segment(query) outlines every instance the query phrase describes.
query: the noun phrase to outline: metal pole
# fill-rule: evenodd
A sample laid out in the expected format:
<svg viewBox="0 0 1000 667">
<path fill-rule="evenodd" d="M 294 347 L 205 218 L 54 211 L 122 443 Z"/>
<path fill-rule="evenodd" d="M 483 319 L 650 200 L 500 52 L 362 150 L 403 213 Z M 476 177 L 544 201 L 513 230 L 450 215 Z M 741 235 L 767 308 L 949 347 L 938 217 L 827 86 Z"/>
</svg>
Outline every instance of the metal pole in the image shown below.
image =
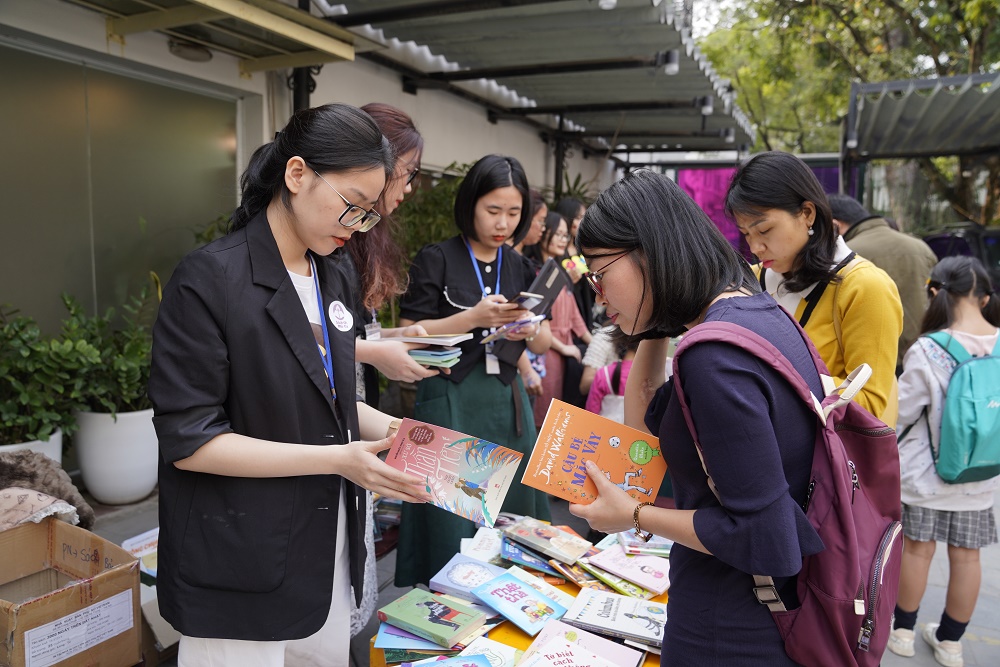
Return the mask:
<svg viewBox="0 0 1000 667">
<path fill-rule="evenodd" d="M 293 70 L 292 79 L 293 101 L 293 111 L 297 111 L 309 108 L 310 104 L 310 98 L 311 76 L 309 67 L 298 67 Z M 298 0 L 298 8 L 309 13 L 311 0 Z"/>
<path fill-rule="evenodd" d="M 556 202 L 562 197 L 562 191 L 564 176 L 565 142 L 563 134 L 564 126 L 563 115 L 559 116 L 558 132 L 556 136 L 555 153 L 554 193 Z"/>
</svg>

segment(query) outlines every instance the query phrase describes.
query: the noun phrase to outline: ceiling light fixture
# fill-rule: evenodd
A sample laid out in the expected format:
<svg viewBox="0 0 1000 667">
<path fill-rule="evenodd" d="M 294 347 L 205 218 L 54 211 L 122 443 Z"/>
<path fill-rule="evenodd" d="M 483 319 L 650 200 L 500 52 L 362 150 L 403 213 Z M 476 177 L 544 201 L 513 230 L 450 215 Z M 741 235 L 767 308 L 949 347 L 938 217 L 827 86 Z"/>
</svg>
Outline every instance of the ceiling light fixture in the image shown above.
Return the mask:
<svg viewBox="0 0 1000 667">
<path fill-rule="evenodd" d="M 168 49 L 171 54 L 182 59 L 192 62 L 197 62 L 201 63 L 210 61 L 213 57 L 212 51 L 205 47 L 192 42 L 180 40 L 170 39 L 168 42 Z"/>
<path fill-rule="evenodd" d="M 735 130 L 732 126 L 727 128 L 725 128 L 723 136 L 726 143 L 735 143 Z"/>
<path fill-rule="evenodd" d="M 713 96 L 708 95 L 700 98 L 699 100 L 699 104 L 701 108 L 701 114 L 707 116 L 712 115 L 714 108 Z"/>
<path fill-rule="evenodd" d="M 598 0 L 598 7 L 603 10 L 610 10 L 614 9 L 617 5 L 617 0 Z"/>
</svg>

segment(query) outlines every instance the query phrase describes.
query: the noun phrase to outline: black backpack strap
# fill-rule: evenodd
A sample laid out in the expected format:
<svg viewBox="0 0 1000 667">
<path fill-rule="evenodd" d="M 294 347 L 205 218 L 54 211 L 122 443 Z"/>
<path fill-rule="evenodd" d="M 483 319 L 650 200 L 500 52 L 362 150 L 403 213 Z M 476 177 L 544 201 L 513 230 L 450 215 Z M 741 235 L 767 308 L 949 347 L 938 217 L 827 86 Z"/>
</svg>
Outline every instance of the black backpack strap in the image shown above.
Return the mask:
<svg viewBox="0 0 1000 667">
<path fill-rule="evenodd" d="M 762 266 L 759 275 L 759 281 L 762 291 L 766 291 L 766 284 L 765 275 L 767 268 Z"/>
<path fill-rule="evenodd" d="M 800 326 L 805 327 L 817 305 L 829 284 L 831 280 L 827 279 L 818 283 L 805 299 L 806 303 L 806 307 L 799 321 Z M 839 263 L 834 268 L 834 273 L 838 273 L 856 257 L 856 253 L 852 251 Z"/>
<path fill-rule="evenodd" d="M 611 380 L 611 390 L 617 395 L 622 395 L 623 393 L 620 386 L 622 363 L 617 361 Z"/>
</svg>

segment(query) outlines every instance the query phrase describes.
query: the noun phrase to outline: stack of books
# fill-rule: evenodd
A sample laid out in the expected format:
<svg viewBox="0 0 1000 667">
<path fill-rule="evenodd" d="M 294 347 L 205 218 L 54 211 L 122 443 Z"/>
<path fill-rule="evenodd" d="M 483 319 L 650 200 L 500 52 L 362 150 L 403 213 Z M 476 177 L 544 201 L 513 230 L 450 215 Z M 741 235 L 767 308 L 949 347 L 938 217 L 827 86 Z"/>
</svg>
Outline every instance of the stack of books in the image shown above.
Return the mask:
<svg viewBox="0 0 1000 667">
<path fill-rule="evenodd" d="M 419 364 L 430 367 L 449 368 L 458 363 L 462 352 L 456 345 L 473 337 L 472 333 L 462 334 L 445 334 L 414 336 L 396 336 L 373 339 L 380 341 L 393 341 L 428 345 L 426 347 L 409 350 L 408 354 Z"/>
</svg>

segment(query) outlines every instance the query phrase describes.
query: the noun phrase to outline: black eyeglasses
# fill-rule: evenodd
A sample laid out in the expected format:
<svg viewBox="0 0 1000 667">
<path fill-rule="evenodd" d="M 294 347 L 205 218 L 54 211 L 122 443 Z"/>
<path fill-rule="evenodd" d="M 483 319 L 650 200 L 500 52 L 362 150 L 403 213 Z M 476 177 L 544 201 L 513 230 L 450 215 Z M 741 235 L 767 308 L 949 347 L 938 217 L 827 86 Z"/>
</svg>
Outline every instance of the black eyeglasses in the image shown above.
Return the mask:
<svg viewBox="0 0 1000 667">
<path fill-rule="evenodd" d="M 416 168 L 411 172 L 409 173 L 405 181 L 406 185 L 409 185 L 416 179 L 420 172 L 420 168 Z"/>
<path fill-rule="evenodd" d="M 314 169 L 314 173 L 338 195 L 347 206 L 344 212 L 339 216 L 338 221 L 342 226 L 350 228 L 360 224 L 358 231 L 363 232 L 367 232 L 372 228 L 381 220 L 381 216 L 373 209 L 367 210 L 357 205 L 353 204 L 330 184 L 318 171 Z"/>
<path fill-rule="evenodd" d="M 584 277 L 593 290 L 600 296 L 604 297 L 605 296 L 602 284 L 603 277 L 609 267 L 633 251 L 631 250 L 626 250 L 619 254 L 619 256 L 607 264 L 600 273 L 588 272 L 584 273 Z"/>
</svg>

